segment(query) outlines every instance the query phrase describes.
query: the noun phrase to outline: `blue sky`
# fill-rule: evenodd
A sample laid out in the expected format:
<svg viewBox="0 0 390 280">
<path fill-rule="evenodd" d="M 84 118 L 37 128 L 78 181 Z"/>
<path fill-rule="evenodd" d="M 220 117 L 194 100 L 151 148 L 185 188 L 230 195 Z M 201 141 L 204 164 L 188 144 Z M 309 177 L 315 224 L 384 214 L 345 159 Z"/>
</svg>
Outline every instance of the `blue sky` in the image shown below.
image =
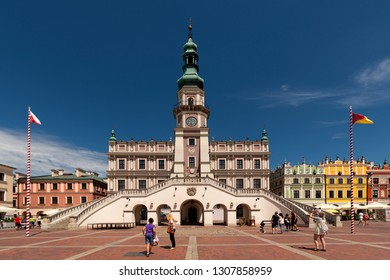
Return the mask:
<svg viewBox="0 0 390 280">
<path fill-rule="evenodd" d="M 354 158 L 364 155 L 370 161 L 382 164 L 385 158 L 390 159 L 389 141 L 390 69 L 390 1 L 243 1 L 136 1 L 22 1 L 1 1 L 0 6 L 0 93 L 2 103 L 0 114 L 0 163 L 16 167 L 18 172 L 26 172 L 27 112 L 28 105 L 43 124 L 32 128 L 32 175 L 48 174 L 52 168 L 61 168 L 71 173 L 77 167 L 98 172 L 104 177 L 107 166 L 108 139 L 113 128 L 119 140 L 167 140 L 174 135 L 173 107 L 177 102 L 177 80 L 182 74 L 182 48 L 187 39 L 187 23 L 192 17 L 193 39 L 198 44 L 200 75 L 205 80 L 206 102 L 211 109 L 209 122 L 210 136 L 218 140 L 260 139 L 262 130 L 266 129 L 270 142 L 272 169 L 286 161 L 295 164 L 303 160 L 316 164 L 326 157 L 349 159 L 349 106 L 353 106 L 354 112 L 364 114 L 374 121 L 374 125 L 354 125 Z"/>
</svg>

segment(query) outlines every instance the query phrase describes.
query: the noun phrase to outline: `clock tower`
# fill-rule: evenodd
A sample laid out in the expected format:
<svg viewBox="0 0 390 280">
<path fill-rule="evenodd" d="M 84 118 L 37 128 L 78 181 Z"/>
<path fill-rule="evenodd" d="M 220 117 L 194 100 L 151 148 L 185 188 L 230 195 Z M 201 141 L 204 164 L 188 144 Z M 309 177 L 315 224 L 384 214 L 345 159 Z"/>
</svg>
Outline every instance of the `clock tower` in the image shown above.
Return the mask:
<svg viewBox="0 0 390 280">
<path fill-rule="evenodd" d="M 176 121 L 175 134 L 175 152 L 172 177 L 213 177 L 211 171 L 209 153 L 209 129 L 207 126 L 207 121 L 210 115 L 210 111 L 205 104 L 204 80 L 198 74 L 199 69 L 198 64 L 198 53 L 197 46 L 192 39 L 192 27 L 190 24 L 188 28 L 189 31 L 187 43 L 183 46 L 184 51 L 183 58 L 184 64 L 182 68 L 184 73 L 178 80 L 178 89 L 177 94 L 178 102 L 173 111 L 173 114 Z"/>
</svg>

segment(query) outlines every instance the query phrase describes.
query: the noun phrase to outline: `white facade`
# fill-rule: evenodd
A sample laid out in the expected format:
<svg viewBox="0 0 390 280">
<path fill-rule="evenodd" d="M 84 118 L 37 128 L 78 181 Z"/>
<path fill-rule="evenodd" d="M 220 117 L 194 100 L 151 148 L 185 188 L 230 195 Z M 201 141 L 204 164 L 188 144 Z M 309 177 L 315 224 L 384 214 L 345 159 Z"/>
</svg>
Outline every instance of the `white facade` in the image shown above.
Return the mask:
<svg viewBox="0 0 390 280">
<path fill-rule="evenodd" d="M 236 224 L 239 218 L 243 217 L 247 223 L 256 216 L 260 220 L 260 194 L 269 188 L 269 159 L 270 155 L 268 138 L 264 130 L 259 140 L 233 141 L 209 141 L 209 129 L 206 124 L 211 112 L 206 105 L 203 79 L 198 74 L 198 60 L 197 47 L 190 35 L 188 41 L 184 46 L 184 75 L 178 80 L 177 105 L 173 111 L 176 123 L 174 140 L 156 142 L 152 140 L 148 142 L 130 140 L 129 142 L 117 141 L 113 130 L 109 143 L 108 191 L 122 197 L 123 222 L 130 220 L 142 225 L 150 216 L 159 222 L 163 212 L 172 212 L 180 224 L 201 224 L 205 225 L 220 224 Z M 269 219 L 274 209 L 263 218 Z M 88 222 L 94 221 L 91 216 Z M 113 209 L 106 213 L 113 213 Z"/>
<path fill-rule="evenodd" d="M 156 224 L 163 224 L 166 213 L 171 213 L 180 225 L 215 225 L 258 224 L 263 220 L 269 220 L 275 211 L 289 214 L 292 209 L 306 221 L 309 213 L 269 191 L 270 170 L 269 166 L 270 154 L 268 137 L 264 130 L 257 140 L 232 141 L 217 141 L 209 138 L 209 129 L 207 123 L 210 113 L 205 101 L 204 81 L 198 74 L 198 60 L 197 47 L 190 34 L 187 42 L 184 46 L 183 65 L 183 75 L 178 79 L 177 104 L 173 110 L 175 119 L 174 138 L 167 141 L 136 141 L 132 139 L 128 141 L 117 141 L 115 132 L 112 131 L 108 147 L 108 166 L 107 179 L 109 195 L 101 200 L 84 204 L 61 212 L 46 220 L 49 227 L 65 227 L 72 228 L 85 227 L 91 223 L 114 223 L 133 222 L 137 225 L 145 224 L 149 218 L 153 218 Z"/>
</svg>

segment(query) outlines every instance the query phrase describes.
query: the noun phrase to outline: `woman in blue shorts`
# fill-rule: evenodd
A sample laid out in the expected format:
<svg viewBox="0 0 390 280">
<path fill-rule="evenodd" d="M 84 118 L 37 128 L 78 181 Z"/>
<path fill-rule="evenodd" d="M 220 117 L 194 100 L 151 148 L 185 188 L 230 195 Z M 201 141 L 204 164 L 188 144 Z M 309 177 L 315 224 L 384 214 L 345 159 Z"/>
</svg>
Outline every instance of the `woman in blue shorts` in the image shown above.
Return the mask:
<svg viewBox="0 0 390 280">
<path fill-rule="evenodd" d="M 148 222 L 149 222 L 148 224 L 143 227 L 142 232 L 143 233 L 145 237 L 146 251 L 146 256 L 149 257 L 150 253 L 151 253 L 153 240 L 155 238 L 156 232 L 156 228 L 154 224 L 152 223 L 154 222 L 153 218 L 149 218 Z"/>
</svg>

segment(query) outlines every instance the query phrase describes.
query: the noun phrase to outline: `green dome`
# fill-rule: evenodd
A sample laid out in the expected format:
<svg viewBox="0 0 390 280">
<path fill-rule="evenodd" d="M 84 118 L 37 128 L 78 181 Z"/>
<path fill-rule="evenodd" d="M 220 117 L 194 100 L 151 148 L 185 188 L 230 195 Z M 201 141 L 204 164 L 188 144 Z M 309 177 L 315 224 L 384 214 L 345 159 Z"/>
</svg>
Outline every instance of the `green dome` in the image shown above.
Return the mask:
<svg viewBox="0 0 390 280">
<path fill-rule="evenodd" d="M 111 136 L 109 139 L 110 142 L 116 142 L 117 140 L 116 141 L 115 131 L 113 130 L 112 129 Z"/>
</svg>

